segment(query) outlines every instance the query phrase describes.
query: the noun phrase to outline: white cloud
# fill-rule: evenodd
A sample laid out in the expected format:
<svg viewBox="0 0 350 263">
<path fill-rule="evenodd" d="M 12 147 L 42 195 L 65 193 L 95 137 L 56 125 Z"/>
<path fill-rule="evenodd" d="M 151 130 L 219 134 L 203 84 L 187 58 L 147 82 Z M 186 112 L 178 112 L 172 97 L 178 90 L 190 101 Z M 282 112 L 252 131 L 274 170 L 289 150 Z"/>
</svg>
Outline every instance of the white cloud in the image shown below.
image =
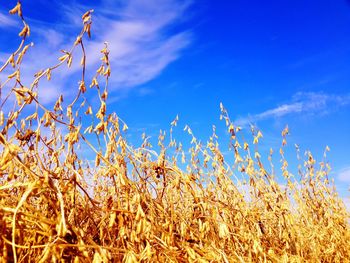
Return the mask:
<svg viewBox="0 0 350 263">
<path fill-rule="evenodd" d="M 264 119 L 272 117 L 280 117 L 290 113 L 301 112 L 303 107 L 303 104 L 299 102 L 298 103 L 286 104 L 279 106 L 276 108 L 268 110 L 262 113 L 256 115 L 256 118 L 260 120 L 260 119 Z"/>
<path fill-rule="evenodd" d="M 150 88 L 144 87 L 140 88 L 138 90 L 138 95 L 141 96 L 146 96 L 154 93 L 154 90 Z"/>
<path fill-rule="evenodd" d="M 94 9 L 92 29 L 93 40 L 85 41 L 88 70 L 92 73 L 99 67 L 101 54 L 99 51 L 104 47 L 105 40 L 109 45 L 112 76 L 111 75 L 109 88 L 111 92 L 122 89 L 127 90 L 156 78 L 169 64 L 181 56 L 181 51 L 191 43 L 191 33 L 187 31 L 178 31 L 170 32 L 169 28 L 183 19 L 184 13 L 190 2 L 173 0 L 131 0 L 118 2 L 103 0 L 97 6 L 96 2 L 89 5 L 59 6 L 63 21 L 52 24 L 47 22 L 28 19 L 34 25 L 30 24 L 32 33 L 31 41 L 35 44 L 28 52 L 24 60 L 22 70 L 26 72 L 22 75 L 24 82 L 28 85 L 33 78 L 34 73 L 58 62 L 57 58 L 61 56 L 60 49 L 69 49 L 82 26 L 81 15 L 89 9 Z M 76 53 L 73 57 L 73 64 L 71 68 L 53 72 L 50 90 L 66 93 L 66 95 L 73 94 L 64 86 L 75 84 L 77 80 L 74 74 L 80 72 L 80 54 Z M 55 98 L 52 93 L 39 85 L 42 89 L 48 91 L 41 94 L 45 101 L 52 102 Z M 11 21 L 0 16 L 0 21 L 4 20 L 10 23 Z M 27 17 L 31 17 L 28 11 Z"/>
<path fill-rule="evenodd" d="M 350 166 L 348 167 L 347 167 L 343 169 L 339 172 L 338 177 L 339 181 L 344 182 L 350 183 Z"/>
<path fill-rule="evenodd" d="M 142 84 L 158 76 L 168 65 L 179 57 L 182 50 L 190 43 L 191 37 L 190 32 L 179 32 L 175 34 L 166 34 L 166 28 L 181 19 L 187 5 L 180 4 L 176 1 L 167 0 L 165 1 L 150 1 L 134 0 L 129 2 L 120 10 L 114 12 L 118 17 L 114 19 L 108 19 L 106 14 L 113 12 L 112 8 L 101 10 L 102 15 L 98 15 L 94 21 L 98 33 L 97 40 L 88 43 L 87 48 L 89 56 L 88 61 L 89 65 L 95 64 L 100 60 L 100 55 L 96 50 L 101 50 L 103 41 L 107 41 L 109 45 L 112 70 L 111 89 L 128 88 Z"/>
<path fill-rule="evenodd" d="M 4 14 L 0 11 L 0 29 L 1 27 L 3 28 L 11 26 L 10 27 L 16 26 L 18 25 L 18 21 L 12 17 L 10 16 L 12 15 Z"/>
<path fill-rule="evenodd" d="M 302 113 L 309 114 L 316 114 L 314 113 L 323 114 L 328 113 L 336 108 L 344 106 L 350 104 L 350 94 L 340 95 L 331 94 L 327 94 L 322 92 L 300 92 L 295 94 L 292 98 L 290 103 L 287 103 L 265 111 L 260 113 L 237 119 L 235 124 L 242 126 L 248 125 L 248 124 L 272 118 L 279 118 L 289 114 L 298 114 Z"/>
</svg>

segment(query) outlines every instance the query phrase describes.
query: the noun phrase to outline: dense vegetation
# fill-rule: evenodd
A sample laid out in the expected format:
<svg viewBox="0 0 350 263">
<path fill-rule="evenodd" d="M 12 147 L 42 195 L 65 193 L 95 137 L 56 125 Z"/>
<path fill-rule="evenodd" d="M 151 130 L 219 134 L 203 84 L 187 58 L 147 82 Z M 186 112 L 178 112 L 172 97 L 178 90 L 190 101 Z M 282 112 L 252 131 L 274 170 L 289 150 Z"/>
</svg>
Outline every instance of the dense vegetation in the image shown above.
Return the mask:
<svg viewBox="0 0 350 263">
<path fill-rule="evenodd" d="M 23 18 L 21 6 L 20 1 L 9 13 L 19 16 L 23 23 L 20 46 L 5 61 L 0 73 L 6 74 L 6 79 L 1 79 L 0 155 L 0 258 L 2 262 L 107 262 L 111 261 L 138 262 L 266 262 L 350 262 L 350 233 L 349 216 L 328 175 L 330 169 L 326 161 L 317 164 L 311 153 L 307 153 L 304 167 L 299 169 L 298 178 L 289 172 L 284 153 L 287 141 L 288 129 L 282 131 L 280 154 L 282 172 L 273 173 L 271 167 L 265 167 L 257 147 L 262 136 L 260 131 L 252 127 L 252 138 L 245 140 L 240 127 L 236 127 L 221 104 L 221 118 L 225 122 L 230 139 L 230 156 L 224 155 L 220 149 L 215 131 L 206 144 L 201 144 L 195 137 L 189 127 L 184 128 L 192 137 L 191 146 L 187 154 L 172 136 L 172 130 L 177 124 L 177 117 L 171 124 L 169 139 L 161 132 L 157 147 L 152 147 L 148 137 L 144 135 L 141 147 L 134 147 L 126 140 L 125 133 L 127 126 L 115 113 L 109 114 L 106 107 L 108 81 L 111 73 L 107 45 L 101 51 L 101 64 L 92 80 L 86 80 L 86 72 L 84 43 L 90 35 L 91 10 L 83 15 L 83 28 L 69 51 L 63 51 L 58 64 L 37 73 L 29 85 L 25 86 L 21 77 L 23 57 L 31 45 L 26 43 L 30 33 L 30 28 Z M 81 79 L 74 98 L 57 97 L 57 102 L 50 107 L 41 103 L 38 95 L 46 90 L 39 88 L 42 79 L 50 79 L 57 68 L 70 66 L 77 50 L 81 51 Z M 82 149 L 90 149 L 96 161 L 90 162 L 83 158 Z M 99 105 L 95 108 L 86 101 L 94 94 L 98 96 Z M 284 178 L 284 183 L 277 182 L 277 176 Z M 272 150 L 267 159 L 272 163 Z M 227 158 L 234 161 L 229 165 Z"/>
</svg>

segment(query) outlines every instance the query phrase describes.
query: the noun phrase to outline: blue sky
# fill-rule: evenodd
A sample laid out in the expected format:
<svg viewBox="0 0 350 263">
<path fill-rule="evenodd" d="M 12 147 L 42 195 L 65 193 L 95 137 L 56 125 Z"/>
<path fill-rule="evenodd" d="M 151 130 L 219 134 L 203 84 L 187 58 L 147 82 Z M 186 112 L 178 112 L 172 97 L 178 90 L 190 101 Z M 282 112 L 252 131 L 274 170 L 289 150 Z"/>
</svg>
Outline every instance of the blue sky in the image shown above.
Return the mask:
<svg viewBox="0 0 350 263">
<path fill-rule="evenodd" d="M 55 63 L 60 49 L 68 48 L 81 28 L 80 16 L 88 9 L 94 9 L 93 17 L 92 38 L 87 44 L 89 70 L 96 68 L 104 41 L 108 41 L 112 66 L 112 74 L 110 86 L 109 110 L 113 110 L 127 122 L 132 136 L 140 136 L 143 131 L 155 136 L 160 129 L 168 129 L 171 122 L 178 113 L 180 117 L 180 132 L 186 124 L 191 126 L 194 133 L 204 142 L 210 134 L 213 123 L 217 126 L 219 135 L 225 136 L 224 124 L 219 121 L 219 103 L 223 102 L 234 122 L 245 127 L 252 122 L 261 129 L 264 135 L 262 149 L 272 147 L 278 151 L 281 131 L 288 123 L 290 130 L 290 164 L 297 164 L 292 144 L 299 144 L 302 151 L 311 150 L 319 161 L 327 144 L 331 150 L 328 156 L 341 195 L 348 195 L 350 180 L 350 1 L 343 0 L 303 1 L 249 1 L 245 0 L 227 1 L 204 1 L 151 0 L 49 1 L 23 1 L 24 14 L 32 30 L 31 40 L 34 44 L 24 64 L 27 74 L 23 77 L 29 79 L 35 71 Z M 19 41 L 15 36 L 20 26 L 18 19 L 8 15 L 8 10 L 15 5 L 15 1 L 7 1 L 0 6 L 0 58 L 4 58 Z M 47 83 L 41 97 L 47 104 L 52 103 L 61 92 L 68 97 L 76 87 L 78 67 L 73 65 L 72 70 L 59 72 Z M 186 135 L 179 132 L 180 139 L 186 140 Z"/>
</svg>

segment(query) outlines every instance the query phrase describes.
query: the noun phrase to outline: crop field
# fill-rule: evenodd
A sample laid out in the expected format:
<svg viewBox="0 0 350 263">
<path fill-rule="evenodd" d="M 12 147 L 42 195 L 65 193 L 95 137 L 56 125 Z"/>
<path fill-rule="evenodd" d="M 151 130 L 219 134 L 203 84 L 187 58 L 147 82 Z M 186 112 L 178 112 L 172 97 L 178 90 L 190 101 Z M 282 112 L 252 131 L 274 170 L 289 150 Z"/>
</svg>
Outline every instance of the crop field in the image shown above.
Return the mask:
<svg viewBox="0 0 350 263">
<path fill-rule="evenodd" d="M 55 65 L 37 72 L 29 85 L 24 85 L 22 62 L 31 46 L 29 40 L 30 26 L 24 18 L 20 2 L 8 12 L 23 22 L 23 30 L 19 32 L 20 44 L 14 48 L 10 57 L 2 57 L 0 68 L 1 77 L 0 156 L 0 262 L 350 262 L 350 233 L 349 214 L 334 185 L 326 157 L 329 148 L 325 149 L 324 160 L 316 160 L 309 151 L 297 176 L 291 173 L 284 152 L 288 144 L 288 127 L 281 131 L 280 148 L 266 156 L 258 150 L 259 140 L 263 140 L 263 132 L 253 127 L 247 131 L 234 124 L 224 106 L 220 105 L 222 121 L 226 124 L 230 155 L 224 154 L 215 131 L 205 144 L 195 137 L 190 127 L 186 126 L 184 131 L 192 138 L 188 151 L 172 134 L 178 123 L 178 117 L 170 125 L 168 133 L 160 133 L 157 144 L 153 146 L 146 135 L 139 146 L 132 145 L 126 136 L 128 127 L 116 114 L 107 110 L 108 82 L 113 70 L 110 66 L 108 44 L 95 52 L 101 55 L 101 64 L 91 78 L 87 78 L 85 42 L 89 41 L 93 12 L 88 10 L 82 17 L 82 29 L 69 50 L 63 50 Z M 48 106 L 40 101 L 42 82 L 50 80 L 57 70 L 69 70 L 73 60 L 81 61 L 81 78 L 72 99 L 58 96 L 54 105 Z M 85 99 L 87 95 L 98 97 L 98 105 L 89 105 Z M 272 155 L 280 160 L 281 167 L 273 168 Z M 83 157 L 83 149 L 87 149 L 94 155 L 88 160 Z M 250 138 L 243 136 L 243 132 L 250 134 Z"/>
</svg>

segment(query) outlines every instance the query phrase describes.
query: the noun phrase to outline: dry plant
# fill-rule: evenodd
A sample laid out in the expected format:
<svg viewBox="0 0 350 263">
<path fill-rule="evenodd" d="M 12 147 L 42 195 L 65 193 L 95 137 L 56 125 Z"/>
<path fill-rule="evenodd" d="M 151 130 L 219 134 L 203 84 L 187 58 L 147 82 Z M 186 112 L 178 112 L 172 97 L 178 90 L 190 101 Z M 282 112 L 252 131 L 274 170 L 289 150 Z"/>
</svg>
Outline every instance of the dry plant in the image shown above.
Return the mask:
<svg viewBox="0 0 350 263">
<path fill-rule="evenodd" d="M 9 72 L 7 79 L 0 83 L 1 92 L 0 141 L 1 146 L 0 171 L 0 262 L 259 262 L 350 262 L 350 242 L 349 215 L 328 176 L 330 168 L 325 160 L 318 164 L 309 152 L 303 168 L 299 168 L 298 178 L 289 172 L 288 163 L 284 156 L 288 128 L 283 130 L 281 150 L 283 184 L 277 182 L 272 163 L 272 150 L 269 159 L 272 167 L 266 169 L 257 148 L 262 133 L 252 127 L 253 144 L 249 145 L 240 129 L 233 124 L 225 108 L 221 104 L 221 118 L 225 123 L 230 136 L 231 163 L 220 150 L 215 130 L 205 146 L 196 139 L 189 127 L 184 128 L 192 138 L 188 156 L 172 135 L 172 130 L 177 125 L 178 117 L 171 123 L 170 138 L 166 140 L 164 132 L 160 133 L 157 147 L 153 147 L 145 135 L 141 147 L 133 147 L 125 138 L 126 124 L 114 113 L 108 114 L 106 107 L 108 81 L 111 74 L 107 44 L 101 51 L 101 64 L 92 80 L 87 83 L 85 76 L 86 60 L 84 41 L 90 36 L 91 10 L 82 15 L 83 28 L 69 51 L 64 51 L 57 64 L 37 73 L 29 86 L 22 85 L 21 66 L 23 57 L 31 45 L 26 43 L 31 31 L 22 14 L 21 2 L 9 12 L 20 17 L 23 23 L 23 29 L 19 34 L 22 42 L 1 67 L 0 72 Z M 82 74 L 76 97 L 64 105 L 62 94 L 51 109 L 38 100 L 39 84 L 43 78 L 50 79 L 57 68 L 71 65 L 76 49 L 82 50 L 81 67 Z M 79 149 L 91 149 L 95 156 L 95 163 L 84 160 Z M 98 94 L 99 104 L 96 109 L 86 102 L 87 94 Z"/>
</svg>

